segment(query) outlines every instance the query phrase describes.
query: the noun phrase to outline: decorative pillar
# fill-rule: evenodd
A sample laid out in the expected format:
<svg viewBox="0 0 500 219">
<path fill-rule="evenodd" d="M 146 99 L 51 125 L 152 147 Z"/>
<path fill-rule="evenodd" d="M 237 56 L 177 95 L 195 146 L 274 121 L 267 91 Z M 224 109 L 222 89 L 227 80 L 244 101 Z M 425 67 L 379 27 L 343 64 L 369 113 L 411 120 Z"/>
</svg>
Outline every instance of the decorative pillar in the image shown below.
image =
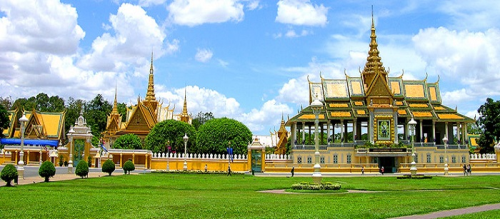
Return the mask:
<svg viewBox="0 0 500 219">
<path fill-rule="evenodd" d="M 135 151 L 133 154 L 132 162 L 135 166 Z"/>
<path fill-rule="evenodd" d="M 341 131 L 340 129 L 341 137 L 341 143 L 343 146 L 344 140 L 344 121 L 342 118 L 340 124 L 341 124 L 340 127 Z"/>
<path fill-rule="evenodd" d="M 445 136 L 447 140 L 448 138 L 448 130 L 449 126 L 448 128 L 448 122 L 445 122 Z"/>
<path fill-rule="evenodd" d="M 297 123 L 295 122 L 293 122 L 291 128 L 292 140 L 291 144 L 292 148 L 295 148 L 297 139 Z"/>
<path fill-rule="evenodd" d="M 122 153 L 120 153 L 120 165 L 118 166 L 122 167 L 123 166 L 122 161 Z"/>
<path fill-rule="evenodd" d="M 27 165 L 29 165 L 30 157 L 30 151 L 27 151 L 26 164 Z"/>
<path fill-rule="evenodd" d="M 303 141 L 299 144 L 302 144 L 302 142 L 305 142 L 305 122 L 302 122 L 302 137 L 301 141 Z"/>
<path fill-rule="evenodd" d="M 433 138 L 433 142 L 435 146 L 436 144 L 436 134 L 435 125 L 436 121 L 434 120 L 432 120 L 432 127 L 433 135 L 432 133 Z"/>
<path fill-rule="evenodd" d="M 456 127 L 457 131 L 456 136 L 457 141 L 461 141 L 460 134 L 460 124 L 458 121 L 456 124 L 457 129 Z M 459 146 L 458 142 L 457 143 Z"/>
<path fill-rule="evenodd" d="M 40 144 L 40 148 L 39 157 L 40 155 L 39 160 L 39 164 L 41 165 L 43 160 L 42 157 L 42 148 Z"/>
<path fill-rule="evenodd" d="M 420 134 L 419 138 L 420 138 L 419 140 L 421 144 L 422 145 L 424 141 L 423 140 L 424 136 L 423 131 L 423 121 L 422 119 L 419 121 L 420 125 L 419 123 Z"/>
<path fill-rule="evenodd" d="M 355 118 L 353 121 L 353 142 L 355 142 L 357 135 L 357 121 Z"/>
</svg>

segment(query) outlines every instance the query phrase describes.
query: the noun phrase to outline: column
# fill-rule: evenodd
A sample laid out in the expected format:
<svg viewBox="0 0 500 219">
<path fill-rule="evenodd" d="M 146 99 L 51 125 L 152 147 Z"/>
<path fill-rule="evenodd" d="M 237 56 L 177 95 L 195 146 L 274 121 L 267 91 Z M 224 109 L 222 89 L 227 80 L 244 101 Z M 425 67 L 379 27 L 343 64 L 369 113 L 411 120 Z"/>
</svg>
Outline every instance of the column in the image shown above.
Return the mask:
<svg viewBox="0 0 500 219">
<path fill-rule="evenodd" d="M 449 139 L 450 142 L 450 139 L 448 138 L 449 136 L 448 133 L 448 122 L 445 122 L 445 134 L 446 138 L 447 138 Z M 444 142 L 443 143 L 444 145 Z"/>
<path fill-rule="evenodd" d="M 434 120 L 432 120 L 432 127 L 433 135 L 432 133 L 433 139 L 434 146 L 436 143 L 436 134 L 435 125 L 436 121 Z"/>
<path fill-rule="evenodd" d="M 27 154 L 26 161 L 26 165 L 28 165 L 30 160 L 30 152 L 28 149 Z"/>
<path fill-rule="evenodd" d="M 331 138 L 330 137 L 330 120 L 327 120 L 327 139 Z M 328 142 L 327 143 L 328 145 Z"/>
<path fill-rule="evenodd" d="M 457 141 L 460 141 L 461 137 L 460 139 L 460 124 L 458 121 L 456 124 L 457 129 L 456 127 L 457 131 L 456 136 Z M 458 142 L 457 143 L 458 145 Z"/>
<path fill-rule="evenodd" d="M 343 144 L 345 139 L 344 138 L 344 120 L 341 120 L 340 125 L 341 123 L 340 127 L 341 127 L 340 133 L 341 131 L 341 144 Z"/>
<path fill-rule="evenodd" d="M 133 154 L 132 163 L 135 164 L 135 151 Z"/>
<path fill-rule="evenodd" d="M 466 123 L 462 123 L 462 134 L 463 132 L 462 137 L 463 140 L 462 141 L 465 146 L 467 144 L 465 143 L 467 138 L 467 125 Z"/>
<path fill-rule="evenodd" d="M 406 140 L 410 140 L 408 135 L 409 134 L 408 127 L 409 129 L 408 125 L 409 127 L 408 122 L 409 122 L 407 118 L 404 125 L 404 139 Z"/>
<path fill-rule="evenodd" d="M 148 169 L 148 155 L 146 152 L 145 157 L 145 169 Z"/>
<path fill-rule="evenodd" d="M 321 133 L 320 140 L 320 145 L 324 145 L 325 144 L 324 141 L 324 125 L 323 123 L 319 126 L 321 127 L 320 129 Z"/>
<path fill-rule="evenodd" d="M 312 132 L 311 128 L 312 130 L 311 125 L 309 125 L 308 128 L 309 133 L 309 137 L 308 141 L 310 144 L 311 141 L 312 135 L 311 132 Z"/>
<path fill-rule="evenodd" d="M 297 128 L 297 123 L 295 122 L 293 122 L 291 128 L 292 137 L 292 141 L 291 144 L 292 148 L 295 148 L 295 143 L 297 140 L 297 134 L 296 136 L 297 132 L 296 134 Z"/>
<path fill-rule="evenodd" d="M 303 141 L 304 143 L 305 141 L 305 122 L 302 122 L 302 137 L 301 142 L 302 140 L 301 145 Z"/>
<path fill-rule="evenodd" d="M 123 165 L 122 158 L 122 153 L 120 153 L 120 165 L 118 166 L 122 167 L 123 166 L 122 163 Z"/>
<path fill-rule="evenodd" d="M 422 146 L 423 143 L 423 137 L 424 139 L 423 130 L 423 120 L 421 120 L 419 121 L 420 125 L 419 123 L 420 134 L 419 139 Z"/>
<path fill-rule="evenodd" d="M 353 142 L 355 142 L 357 135 L 357 121 L 355 118 L 353 121 Z"/>
</svg>

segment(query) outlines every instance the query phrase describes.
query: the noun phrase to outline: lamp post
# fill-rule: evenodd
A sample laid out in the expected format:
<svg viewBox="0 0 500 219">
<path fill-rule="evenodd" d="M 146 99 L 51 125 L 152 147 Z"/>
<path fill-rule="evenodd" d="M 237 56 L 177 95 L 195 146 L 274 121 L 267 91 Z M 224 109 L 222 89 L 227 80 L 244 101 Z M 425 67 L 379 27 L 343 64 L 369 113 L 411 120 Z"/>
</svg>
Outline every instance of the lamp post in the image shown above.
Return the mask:
<svg viewBox="0 0 500 219">
<path fill-rule="evenodd" d="M 184 163 L 183 170 L 186 171 L 187 171 L 187 162 L 186 157 L 187 143 L 189 139 L 189 138 L 185 132 L 185 136 L 183 138 L 185 147 L 184 150 L 185 148 L 184 153 Z"/>
<path fill-rule="evenodd" d="M 75 132 L 73 128 L 73 126 L 71 126 L 69 131 L 68 132 L 70 144 L 69 153 L 68 169 L 68 173 L 73 173 L 73 153 L 72 155 L 73 149 L 73 135 Z"/>
<path fill-rule="evenodd" d="M 445 160 L 444 175 L 448 175 L 448 169 L 449 171 L 448 167 L 447 150 L 447 146 L 448 138 L 445 136 L 443 139 L 445 150 Z"/>
<path fill-rule="evenodd" d="M 20 119 L 19 119 L 21 127 L 21 150 L 19 155 L 20 157 L 20 159 L 18 163 L 18 175 L 20 175 L 24 180 L 24 153 L 23 149 L 24 145 L 24 135 L 26 122 L 28 122 L 28 120 L 24 114 L 23 115 Z"/>
<path fill-rule="evenodd" d="M 171 149 L 170 145 L 170 141 L 168 139 L 167 144 L 167 163 L 166 170 L 168 171 L 170 170 L 169 165 L 170 147 Z"/>
<path fill-rule="evenodd" d="M 415 176 L 417 172 L 417 169 L 415 159 L 416 154 L 415 153 L 414 143 L 415 127 L 417 123 L 412 117 L 408 124 L 410 127 L 411 137 L 412 155 L 412 161 L 411 165 L 410 170 L 412 176 Z"/>
<path fill-rule="evenodd" d="M 319 161 L 320 157 L 319 146 L 318 129 L 319 123 L 319 115 L 323 107 L 323 103 L 319 101 L 317 96 L 316 94 L 316 98 L 311 104 L 311 108 L 315 116 L 315 160 L 314 171 L 312 177 L 314 182 L 318 184 L 322 183 L 321 182 L 322 176 L 320 170 L 320 166 Z"/>
</svg>

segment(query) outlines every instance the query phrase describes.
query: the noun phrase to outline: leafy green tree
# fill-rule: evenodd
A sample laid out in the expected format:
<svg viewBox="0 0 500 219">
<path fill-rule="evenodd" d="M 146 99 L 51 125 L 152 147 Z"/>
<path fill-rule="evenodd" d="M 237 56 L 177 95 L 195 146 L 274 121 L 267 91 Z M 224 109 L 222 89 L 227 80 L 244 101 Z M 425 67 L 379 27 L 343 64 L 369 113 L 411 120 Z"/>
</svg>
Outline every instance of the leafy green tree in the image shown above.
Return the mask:
<svg viewBox="0 0 500 219">
<path fill-rule="evenodd" d="M 3 169 L 1 172 L 0 176 L 2 180 L 3 180 L 7 183 L 6 186 L 11 186 L 11 181 L 17 178 L 18 177 L 18 173 L 16 167 L 12 164 L 7 164 Z"/>
<path fill-rule="evenodd" d="M 208 112 L 204 113 L 202 112 L 200 112 L 193 118 L 192 123 L 192 124 L 195 128 L 197 131 L 199 128 L 199 127 L 209 120 L 214 119 L 213 113 L 212 112 Z"/>
<path fill-rule="evenodd" d="M 6 109 L 3 104 L 2 106 L 0 103 L 0 138 L 3 137 L 3 130 L 8 128 L 10 124 L 9 117 L 8 113 Z"/>
<path fill-rule="evenodd" d="M 12 99 L 10 96 L 5 98 L 1 97 L 0 98 L 0 104 L 4 106 L 7 109 L 11 109 L 13 102 L 12 104 Z"/>
<path fill-rule="evenodd" d="M 477 125 L 483 130 L 483 132 L 480 137 L 478 144 L 481 147 L 480 152 L 483 153 L 491 153 L 493 150 L 493 145 L 495 140 L 498 142 L 500 139 L 500 101 L 495 101 L 491 98 L 487 98 L 485 103 L 479 107 L 478 112 L 481 115 L 477 121 Z"/>
<path fill-rule="evenodd" d="M 470 134 L 482 134 L 482 132 L 481 128 L 477 125 L 477 120 L 476 123 L 468 123 L 467 126 L 467 133 Z"/>
<path fill-rule="evenodd" d="M 54 176 L 56 172 L 56 170 L 53 164 L 49 161 L 44 161 L 46 162 L 43 162 L 39 169 L 39 174 L 40 176 L 45 178 L 45 182 L 49 182 L 49 178 Z"/>
<path fill-rule="evenodd" d="M 112 160 L 106 160 L 103 165 L 102 168 L 102 172 L 108 173 L 109 175 L 110 177 L 113 171 L 114 173 L 115 167 L 115 165 Z"/>
<path fill-rule="evenodd" d="M 142 149 L 142 144 L 140 139 L 137 135 L 133 134 L 125 134 L 127 135 L 123 135 L 117 138 L 113 145 L 113 148 L 122 149 Z"/>
<path fill-rule="evenodd" d="M 75 124 L 76 121 L 80 114 L 81 110 L 84 107 L 85 101 L 79 99 L 77 100 L 71 97 L 69 97 L 67 103 L 66 107 L 65 105 L 66 110 L 65 119 L 65 129 L 66 133 L 70 130 L 70 126 Z"/>
<path fill-rule="evenodd" d="M 122 122 L 126 122 L 127 107 L 125 103 L 118 103 L 117 106 L 118 112 L 121 116 L 122 114 Z"/>
<path fill-rule="evenodd" d="M 130 172 L 135 170 L 135 166 L 131 160 L 129 160 L 125 162 L 123 166 L 124 174 L 128 174 L 126 173 L 130 174 Z"/>
<path fill-rule="evenodd" d="M 93 136 L 100 136 L 102 132 L 106 129 L 107 119 L 107 115 L 111 114 L 112 108 L 112 104 L 107 101 L 103 98 L 101 94 L 98 94 L 94 99 L 89 102 L 85 104 L 85 113 L 84 117 L 85 117 L 87 121 L 87 125 L 91 127 Z"/>
<path fill-rule="evenodd" d="M 76 169 L 75 174 L 83 178 L 84 178 L 86 175 L 88 179 L 89 168 L 87 162 L 83 161 L 79 161 L 77 166 Z"/>
<path fill-rule="evenodd" d="M 195 153 L 212 153 L 223 154 L 227 153 L 227 148 L 230 142 L 233 149 L 233 154 L 246 154 L 248 145 L 252 140 L 252 132 L 242 123 L 233 119 L 225 118 L 218 118 L 216 119 L 211 119 L 201 126 L 199 128 L 197 139 L 197 147 L 193 148 Z"/>
<path fill-rule="evenodd" d="M 154 152 L 167 152 L 166 146 L 167 146 L 169 141 L 171 148 L 172 146 L 171 152 L 184 153 L 184 143 L 183 138 L 186 133 L 189 138 L 187 145 L 187 153 L 191 153 L 196 152 L 191 149 L 196 147 L 196 131 L 193 126 L 184 122 L 173 120 L 165 120 L 155 125 L 147 136 L 145 140 L 145 148 Z"/>
</svg>

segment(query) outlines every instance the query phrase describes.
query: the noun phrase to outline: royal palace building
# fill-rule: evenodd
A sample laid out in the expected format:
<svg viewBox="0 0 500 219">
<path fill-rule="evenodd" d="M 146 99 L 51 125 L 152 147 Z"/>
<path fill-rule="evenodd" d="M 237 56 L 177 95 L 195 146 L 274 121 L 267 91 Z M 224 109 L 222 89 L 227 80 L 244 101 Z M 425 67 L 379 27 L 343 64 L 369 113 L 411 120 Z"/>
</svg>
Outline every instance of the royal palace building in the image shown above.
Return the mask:
<svg viewBox="0 0 500 219">
<path fill-rule="evenodd" d="M 443 105 L 439 87 L 439 76 L 436 82 L 428 82 L 426 77 L 422 80 L 403 80 L 403 71 L 400 76 L 390 77 L 389 70 L 384 67 L 379 53 L 375 28 L 372 17 L 371 38 L 367 60 L 365 65 L 359 76 L 353 77 L 345 74 L 345 78 L 337 79 L 328 79 L 321 76 L 319 82 L 308 81 L 309 85 L 309 100 L 310 104 L 317 98 L 323 103 L 323 107 L 318 117 L 319 122 L 318 131 L 319 135 L 320 161 L 322 171 L 353 171 L 362 167 L 375 171 L 384 166 L 386 172 L 398 172 L 407 168 L 412 159 L 411 150 L 411 127 L 409 123 L 413 117 L 415 122 L 414 131 L 415 158 L 419 168 L 429 170 L 438 169 L 442 170 L 447 157 L 450 168 L 458 168 L 465 163 L 469 162 L 469 149 L 467 143 L 467 123 L 472 123 L 474 120 L 458 113 L 457 110 Z M 286 126 L 290 127 L 293 165 L 308 168 L 314 166 L 314 126 L 315 118 L 311 106 L 299 110 L 298 114 L 287 120 Z M 446 149 L 443 139 L 448 139 Z"/>
</svg>

